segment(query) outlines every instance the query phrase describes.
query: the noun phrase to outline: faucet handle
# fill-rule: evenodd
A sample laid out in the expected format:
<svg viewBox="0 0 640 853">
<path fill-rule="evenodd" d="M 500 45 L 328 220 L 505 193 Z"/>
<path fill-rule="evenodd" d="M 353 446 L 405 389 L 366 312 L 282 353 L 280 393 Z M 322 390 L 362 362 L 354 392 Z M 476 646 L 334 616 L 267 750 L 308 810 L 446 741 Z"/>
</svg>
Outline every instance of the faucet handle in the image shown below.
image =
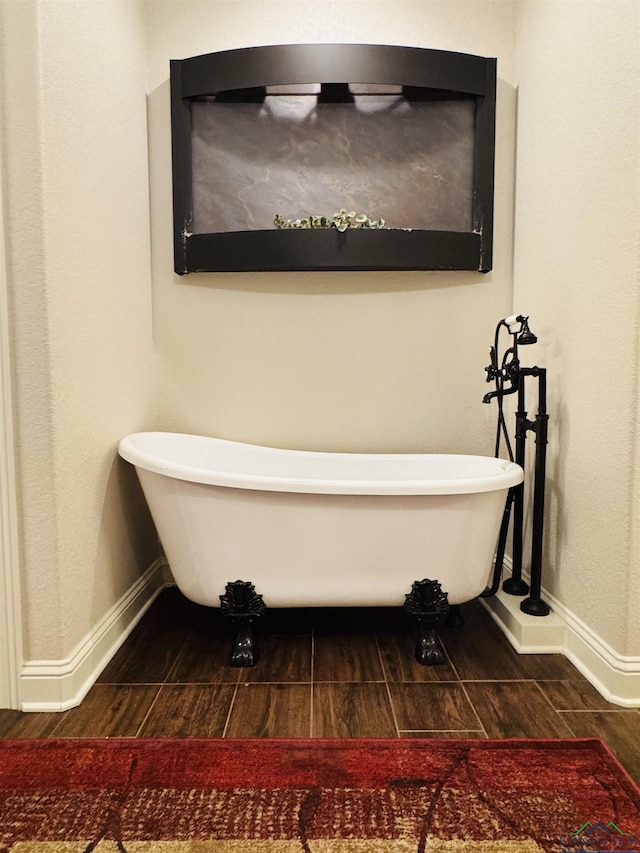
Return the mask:
<svg viewBox="0 0 640 853">
<path fill-rule="evenodd" d="M 486 382 L 488 383 L 493 381 L 500 376 L 501 372 L 497 366 L 490 364 L 484 368 L 487 375 L 486 378 Z"/>
<path fill-rule="evenodd" d="M 489 351 L 490 353 L 490 364 L 484 368 L 487 374 L 486 379 L 487 383 L 495 380 L 500 374 L 500 370 L 497 363 L 497 355 L 495 347 L 491 346 Z"/>
</svg>

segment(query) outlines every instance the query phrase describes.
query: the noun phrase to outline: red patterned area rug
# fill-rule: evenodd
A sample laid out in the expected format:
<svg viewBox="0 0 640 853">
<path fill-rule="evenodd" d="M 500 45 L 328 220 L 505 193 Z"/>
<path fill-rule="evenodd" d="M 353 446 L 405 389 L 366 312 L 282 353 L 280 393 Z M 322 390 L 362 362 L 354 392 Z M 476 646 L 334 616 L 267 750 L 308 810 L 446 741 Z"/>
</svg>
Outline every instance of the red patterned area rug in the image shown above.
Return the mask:
<svg viewBox="0 0 640 853">
<path fill-rule="evenodd" d="M 600 740 L 359 740 L 149 739 L 76 740 L 0 740 L 0 850 L 15 853 L 240 853 L 480 853 L 536 853 L 540 851 L 640 851 L 640 790 Z"/>
</svg>

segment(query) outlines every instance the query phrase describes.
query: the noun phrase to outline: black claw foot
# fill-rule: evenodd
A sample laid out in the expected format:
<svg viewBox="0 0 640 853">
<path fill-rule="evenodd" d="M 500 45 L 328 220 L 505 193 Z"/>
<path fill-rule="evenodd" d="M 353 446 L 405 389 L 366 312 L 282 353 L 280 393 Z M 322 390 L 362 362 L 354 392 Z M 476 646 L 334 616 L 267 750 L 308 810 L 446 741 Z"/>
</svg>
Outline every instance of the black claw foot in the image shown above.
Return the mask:
<svg viewBox="0 0 640 853">
<path fill-rule="evenodd" d="M 231 656 L 231 665 L 237 667 L 250 667 L 256 665 L 258 658 L 258 650 L 253 633 L 252 622 L 263 614 L 266 608 L 261 595 L 256 593 L 254 585 L 249 582 L 238 580 L 225 585 L 225 594 L 220 596 L 221 609 L 237 626 L 236 636 Z"/>
<path fill-rule="evenodd" d="M 450 612 L 446 593 L 442 592 L 440 583 L 427 579 L 413 583 L 411 592 L 406 597 L 404 608 L 418 623 L 418 636 L 415 651 L 416 658 L 420 664 L 429 666 L 440 665 L 446 663 L 446 656 L 437 633 L 437 624 Z"/>
<path fill-rule="evenodd" d="M 435 628 L 431 628 L 421 625 L 419 628 L 419 633 L 416 645 L 415 656 L 420 664 L 426 666 L 437 666 L 446 663 L 446 656 Z"/>
</svg>

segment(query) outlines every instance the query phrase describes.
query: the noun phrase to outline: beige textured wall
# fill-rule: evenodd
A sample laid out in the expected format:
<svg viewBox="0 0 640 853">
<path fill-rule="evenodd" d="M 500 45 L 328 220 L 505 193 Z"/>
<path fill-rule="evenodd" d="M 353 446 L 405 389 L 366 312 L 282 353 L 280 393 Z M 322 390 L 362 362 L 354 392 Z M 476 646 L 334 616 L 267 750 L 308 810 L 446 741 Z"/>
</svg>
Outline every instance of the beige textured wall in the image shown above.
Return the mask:
<svg viewBox="0 0 640 853">
<path fill-rule="evenodd" d="M 145 101 L 146 37 L 143 5 L 133 2 L 23 2 L 2 4 L 3 147 L 5 158 L 8 278 L 10 288 L 23 578 L 22 585 L 26 659 L 63 659 L 150 564 L 156 552 L 155 536 L 129 470 L 115 458 L 116 441 L 126 432 L 154 425 L 154 382 L 151 319 L 148 190 Z"/>
<path fill-rule="evenodd" d="M 492 452 L 494 412 L 480 401 L 486 389 L 484 368 L 496 321 L 511 311 L 514 108 L 512 81 L 515 6 L 511 3 L 403 2 L 175 2 L 150 0 L 147 5 L 149 20 L 149 100 L 154 327 L 159 363 L 159 418 L 161 427 L 210 434 L 251 442 L 301 448 L 349 450 L 416 450 Z M 495 263 L 492 273 L 278 273 L 173 275 L 172 249 L 169 60 L 218 50 L 263 44 L 318 41 L 390 43 L 447 49 L 499 57 Z"/>
<path fill-rule="evenodd" d="M 640 622 L 636 616 L 640 582 L 638 488 L 638 345 L 640 198 L 639 116 L 640 6 L 637 2 L 533 2 L 522 3 L 517 34 L 518 136 L 515 262 L 515 302 L 527 306 L 540 339 L 536 352 L 548 368 L 550 425 L 546 564 L 548 585 L 556 597 L 621 655 L 640 655 Z"/>
<path fill-rule="evenodd" d="M 360 0 L 312 3 L 274 0 L 113 2 L 98 0 L 0 2 L 4 180 L 13 349 L 27 659 L 63 658 L 131 584 L 153 555 L 155 543 L 133 479 L 115 460 L 115 444 L 123 433 L 152 426 L 208 432 L 244 440 L 303 447 L 491 451 L 495 410 L 479 403 L 485 389 L 483 369 L 496 320 L 513 310 L 528 312 L 541 341 L 531 356 L 549 368 L 551 421 L 547 542 L 548 581 L 554 593 L 620 654 L 640 655 L 640 627 L 634 611 L 640 584 L 640 456 L 637 452 L 638 394 L 638 7 L 636 2 L 419 2 Z M 173 276 L 172 265 L 168 60 L 201 52 L 285 41 L 345 41 L 398 43 L 498 56 L 499 65 L 495 267 L 492 273 L 280 274 Z M 515 85 L 519 100 L 514 297 L 512 301 Z M 144 92 L 148 95 L 150 186 L 148 182 Z M 157 387 L 154 393 L 153 344 L 157 352 Z M 149 272 L 149 220 L 153 239 Z"/>
</svg>

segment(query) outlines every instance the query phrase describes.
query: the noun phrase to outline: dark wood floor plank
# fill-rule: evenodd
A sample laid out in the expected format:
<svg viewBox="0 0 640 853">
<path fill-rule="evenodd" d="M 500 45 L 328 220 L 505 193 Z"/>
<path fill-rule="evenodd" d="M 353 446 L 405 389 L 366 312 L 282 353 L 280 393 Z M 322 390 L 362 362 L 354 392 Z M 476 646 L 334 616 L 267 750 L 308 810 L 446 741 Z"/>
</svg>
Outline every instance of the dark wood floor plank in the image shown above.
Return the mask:
<svg viewBox="0 0 640 853">
<path fill-rule="evenodd" d="M 284 738 L 309 737 L 311 730 L 311 684 L 277 684 L 243 683 L 238 685 L 226 732 L 226 737 L 280 737 Z"/>
<path fill-rule="evenodd" d="M 449 660 L 439 666 L 426 666 L 419 663 L 415 656 L 416 633 L 408 630 L 383 633 L 378 634 L 378 643 L 386 680 L 390 682 L 400 682 L 457 681 L 457 676 Z"/>
<path fill-rule="evenodd" d="M 139 730 L 159 690 L 158 686 L 144 685 L 122 685 L 100 684 L 93 687 L 79 706 L 66 712 L 51 734 L 55 737 L 135 737 Z"/>
<path fill-rule="evenodd" d="M 481 730 L 482 727 L 461 685 L 457 683 L 407 683 L 399 684 L 391 683 L 389 688 L 397 725 L 400 730 L 446 731 L 457 730 Z"/>
<path fill-rule="evenodd" d="M 620 710 L 618 706 L 608 702 L 586 679 L 578 680 L 543 681 L 539 681 L 538 685 L 552 706 L 556 711 L 613 710 Z"/>
<path fill-rule="evenodd" d="M 242 669 L 241 680 L 249 682 L 311 682 L 312 642 L 311 636 L 287 635 L 263 637 L 259 639 L 259 658 L 255 666 Z"/>
<path fill-rule="evenodd" d="M 173 586 L 163 592 L 135 628 L 127 640 L 113 658 L 98 679 L 98 683 L 163 683 L 172 667 L 193 624 L 202 620 L 207 609 L 198 607 L 185 599 Z"/>
<path fill-rule="evenodd" d="M 313 680 L 319 682 L 354 682 L 383 681 L 384 676 L 375 634 L 364 635 L 359 633 L 339 633 L 322 633 L 315 636 L 314 645 Z"/>
<path fill-rule="evenodd" d="M 414 738 L 417 739 L 423 738 L 428 739 L 444 739 L 448 738 L 453 739 L 487 739 L 486 733 L 482 730 L 452 730 L 430 731 L 407 731 L 399 730 L 400 737 Z"/>
<path fill-rule="evenodd" d="M 54 712 L 39 713 L 35 712 L 23 712 L 16 710 L 0 709 L 0 738 L 47 738 L 61 721 L 63 714 Z"/>
<path fill-rule="evenodd" d="M 640 783 L 640 714 L 634 710 L 620 710 L 616 711 L 574 711 L 560 712 L 559 716 L 567 723 L 572 733 L 578 737 L 600 737 L 604 739 L 612 751 L 636 782 Z"/>
<path fill-rule="evenodd" d="M 571 734 L 568 727 L 550 705 L 534 681 L 505 682 L 466 682 L 464 686 L 485 730 L 489 738 L 516 737 L 567 737 Z"/>
<path fill-rule="evenodd" d="M 212 624 L 195 628 L 186 638 L 180 652 L 166 677 L 167 683 L 236 683 L 240 676 L 241 668 L 231 666 L 230 661 L 233 643 L 232 631 L 227 635 L 225 631 L 217 630 Z"/>
<path fill-rule="evenodd" d="M 222 737 L 236 687 L 232 684 L 192 685 L 177 685 L 173 684 L 161 687 L 156 699 L 139 733 L 143 737 Z"/>
<path fill-rule="evenodd" d="M 492 679 L 511 680 L 527 679 L 531 677 L 525 665 L 524 655 L 518 655 L 492 620 L 478 603 L 474 603 L 462 609 L 466 624 L 461 632 L 454 632 L 444 628 L 439 634 L 460 680 L 488 680 Z"/>
<path fill-rule="evenodd" d="M 316 683 L 313 687 L 313 737 L 397 737 L 397 732 L 386 688 L 383 683 L 366 682 L 364 683 Z"/>
<path fill-rule="evenodd" d="M 526 673 L 526 677 L 537 680 L 573 680 L 588 683 L 581 674 L 567 658 L 560 654 L 524 654 L 519 656 L 522 660 L 523 669 Z"/>
</svg>

